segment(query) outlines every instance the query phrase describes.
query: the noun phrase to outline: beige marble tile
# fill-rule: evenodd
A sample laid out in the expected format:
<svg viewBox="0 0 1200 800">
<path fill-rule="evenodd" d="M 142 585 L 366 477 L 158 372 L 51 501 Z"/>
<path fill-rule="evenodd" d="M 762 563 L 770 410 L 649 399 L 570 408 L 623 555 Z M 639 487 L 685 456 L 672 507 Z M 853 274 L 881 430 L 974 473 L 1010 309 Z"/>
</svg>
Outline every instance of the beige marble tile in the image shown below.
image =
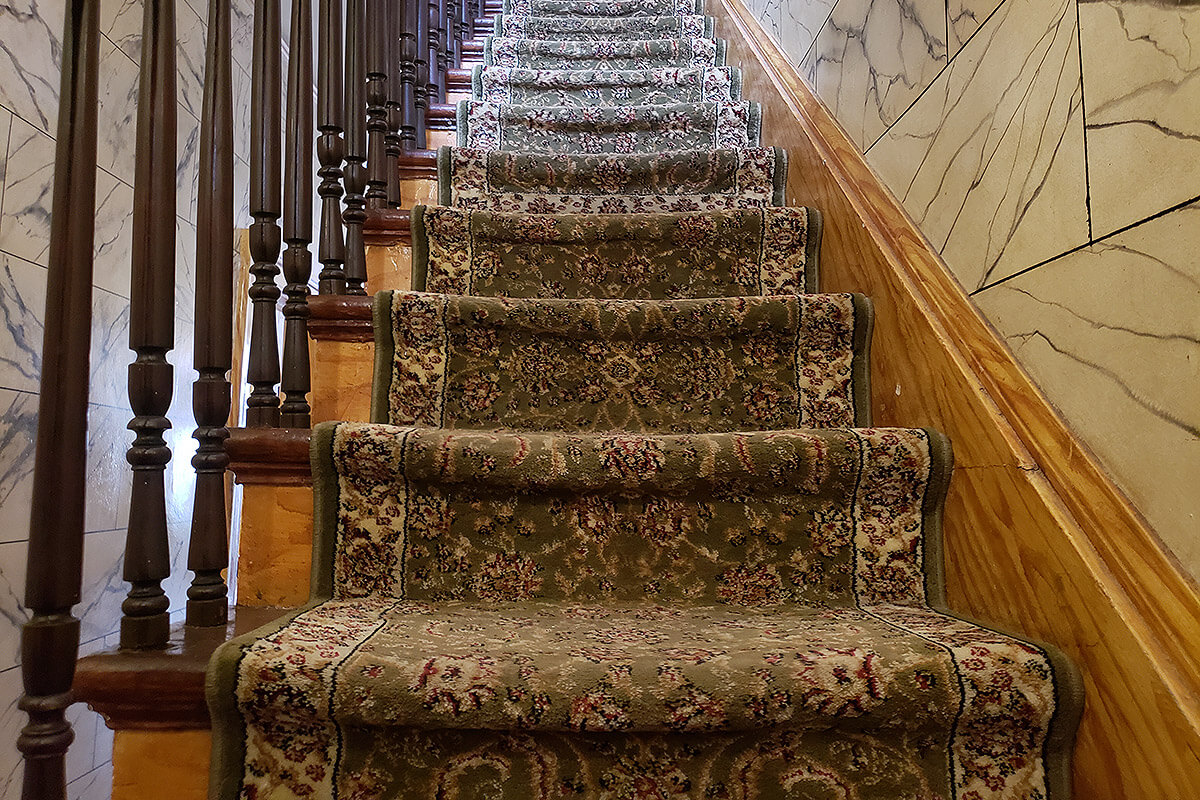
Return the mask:
<svg viewBox="0 0 1200 800">
<path fill-rule="evenodd" d="M 946 63 L 946 22 L 944 0 L 840 0 L 801 64 L 801 69 L 811 76 L 815 90 L 858 146 L 865 150 L 896 120 L 934 79 Z"/>
<path fill-rule="evenodd" d="M 952 59 L 962 47 L 1004 0 L 947 0 L 947 14 L 949 55 Z"/>
<path fill-rule="evenodd" d="M 784 0 L 780 8 L 778 41 L 793 65 L 799 65 L 807 54 L 822 27 L 828 19 L 837 0 L 811 0 L 811 2 L 800 2 L 796 0 Z"/>
<path fill-rule="evenodd" d="M 1200 431 L 1200 266 L 1195 254 L 1200 250 L 1200 207 L 1198 203 L 1144 224 L 979 293 L 975 299 L 1037 383 L 1193 576 L 1200 578 Z"/>
<path fill-rule="evenodd" d="M 1073 0 L 1008 0 L 903 117 L 868 151 L 868 161 L 896 195 L 962 284 L 971 291 L 1088 242 L 1080 81 L 1075 8 Z"/>
<path fill-rule="evenodd" d="M 1117 2 L 1080 2 L 1079 8 L 1093 236 L 1098 239 L 1113 231 L 1200 196 L 1200 6 L 1124 0 Z"/>
</svg>

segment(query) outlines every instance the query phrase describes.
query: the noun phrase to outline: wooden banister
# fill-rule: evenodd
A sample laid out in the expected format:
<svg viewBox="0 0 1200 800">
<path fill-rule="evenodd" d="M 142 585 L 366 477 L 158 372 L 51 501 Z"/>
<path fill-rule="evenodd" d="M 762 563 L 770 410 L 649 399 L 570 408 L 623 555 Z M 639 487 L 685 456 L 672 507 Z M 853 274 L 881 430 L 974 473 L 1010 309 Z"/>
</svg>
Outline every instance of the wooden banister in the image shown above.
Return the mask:
<svg viewBox="0 0 1200 800">
<path fill-rule="evenodd" d="M 187 603 L 187 624 L 200 627 L 223 626 L 228 618 L 228 591 L 222 572 L 228 565 L 228 524 L 224 474 L 228 463 L 223 444 L 229 433 L 225 426 L 232 406 L 232 388 L 226 375 L 232 367 L 233 337 L 233 290 L 234 210 L 232 80 L 230 0 L 209 0 L 206 68 L 201 125 L 200 174 L 197 204 L 197 228 L 194 359 L 198 377 L 193 386 L 193 402 L 198 448 L 192 460 L 196 482 L 187 567 L 194 572 Z"/>
<path fill-rule="evenodd" d="M 128 649 L 158 648 L 165 644 L 169 633 L 168 600 L 161 584 L 170 574 L 170 556 L 166 515 L 165 470 L 172 456 L 164 440 L 173 386 L 173 367 L 166 358 L 174 343 L 176 168 L 176 79 L 174 3 L 170 0 L 146 0 L 144 5 L 134 193 L 129 343 L 136 356 L 129 368 L 129 397 L 134 416 L 129 426 L 136 436 L 127 454 L 133 473 L 123 577 L 132 587 L 122 606 L 120 645 Z"/>
<path fill-rule="evenodd" d="M 71 0 L 65 5 L 52 213 L 37 433 L 24 602 L 32 617 L 21 628 L 23 694 L 18 705 L 29 717 L 16 742 L 24 762 L 23 800 L 66 800 L 65 754 L 74 736 L 64 713 L 70 704 L 81 622 L 71 614 L 81 595 L 87 452 L 87 416 L 94 233 L 93 215 L 73 211 L 95 207 L 99 28 L 99 0 Z"/>
<path fill-rule="evenodd" d="M 343 116 L 343 40 L 342 7 L 340 0 L 319 0 L 317 125 L 318 129 L 317 154 L 320 165 L 318 175 L 321 179 L 318 190 L 321 200 L 321 217 L 318 259 L 322 266 L 319 278 L 318 291 L 323 294 L 342 294 L 346 292 L 345 263 L 345 244 L 342 226 L 341 206 L 344 148 L 342 120 Z"/>
</svg>

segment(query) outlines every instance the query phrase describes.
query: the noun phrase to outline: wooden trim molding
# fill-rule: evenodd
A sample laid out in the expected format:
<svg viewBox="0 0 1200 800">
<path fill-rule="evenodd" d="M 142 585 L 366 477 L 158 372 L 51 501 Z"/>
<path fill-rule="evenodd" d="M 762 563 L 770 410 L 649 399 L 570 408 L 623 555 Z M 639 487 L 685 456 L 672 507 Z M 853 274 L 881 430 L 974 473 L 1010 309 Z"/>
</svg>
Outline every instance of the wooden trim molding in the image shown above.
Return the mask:
<svg viewBox="0 0 1200 800">
<path fill-rule="evenodd" d="M 397 245 L 411 246 L 410 209 L 367 208 L 363 229 L 364 241 L 367 246 L 378 246 L 389 247 Z"/>
<path fill-rule="evenodd" d="M 233 472 L 235 481 L 240 484 L 257 484 L 299 486 L 309 486 L 312 482 L 309 449 L 310 429 L 264 428 L 231 428 L 224 447 L 230 458 L 229 469 Z"/>
<path fill-rule="evenodd" d="M 210 725 L 205 698 L 205 672 L 211 652 L 230 638 L 255 629 L 287 613 L 288 609 L 273 607 L 238 607 L 230 610 L 230 621 L 223 627 L 188 627 L 178 623 L 173 627 L 167 648 L 160 650 L 136 651 L 109 650 L 84 657 L 78 662 L 72 691 L 75 697 L 103 716 L 107 725 L 114 730 L 168 730 L 207 729 Z"/>
<path fill-rule="evenodd" d="M 312 339 L 323 341 L 366 342 L 374 341 L 372 313 L 373 298 L 366 296 L 338 295 L 317 295 L 309 298 L 309 312 L 308 332 Z"/>
<path fill-rule="evenodd" d="M 946 512 L 947 573 L 951 600 L 956 610 L 1052 641 L 1070 653 L 1083 671 L 1089 697 L 1080 729 L 1074 770 L 1077 797 L 1119 800 L 1190 797 L 1200 795 L 1200 595 L 1142 519 L 1035 386 L 829 112 L 795 72 L 785 55 L 737 0 L 715 0 L 708 6 L 728 47 L 728 62 L 742 67 L 744 95 L 762 103 L 764 142 L 789 150 L 788 202 L 822 209 L 825 221 L 821 271 L 825 291 L 865 291 L 876 303 L 876 327 L 872 353 L 874 418 L 881 424 L 930 425 L 946 432 L 954 443 L 958 465 Z"/>
<path fill-rule="evenodd" d="M 437 154 L 435 150 L 408 150 L 401 153 L 398 157 L 397 162 L 400 180 L 427 179 L 437 179 Z"/>
</svg>

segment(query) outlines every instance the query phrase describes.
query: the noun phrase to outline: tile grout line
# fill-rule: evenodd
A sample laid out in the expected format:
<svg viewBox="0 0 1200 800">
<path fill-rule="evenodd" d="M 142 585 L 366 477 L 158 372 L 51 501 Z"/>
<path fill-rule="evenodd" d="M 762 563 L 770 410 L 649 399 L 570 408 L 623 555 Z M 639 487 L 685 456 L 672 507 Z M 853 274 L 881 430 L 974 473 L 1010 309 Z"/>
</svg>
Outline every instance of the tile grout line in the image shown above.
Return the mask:
<svg viewBox="0 0 1200 800">
<path fill-rule="evenodd" d="M 1095 245 L 1105 243 L 1110 239 L 1187 207 L 1200 201 L 1200 195 L 1198 195 L 1115 230 L 1098 239 L 1092 239 L 1089 235 L 1089 241 L 1085 242 L 1053 256 L 969 292 L 968 296 L 973 296 L 1036 269 L 1049 264 L 1059 259 Z"/>
<path fill-rule="evenodd" d="M 1074 0 L 1076 15 L 1076 34 L 1080 76 L 1079 80 L 1080 104 L 1083 150 L 1084 170 L 1085 206 L 1087 215 L 1089 243 L 1095 243 L 1092 215 L 1092 204 L 1090 192 L 1090 162 L 1088 149 L 1087 118 L 1087 108 L 1084 84 L 1084 62 L 1082 54 L 1082 30 L 1079 0 Z"/>
</svg>

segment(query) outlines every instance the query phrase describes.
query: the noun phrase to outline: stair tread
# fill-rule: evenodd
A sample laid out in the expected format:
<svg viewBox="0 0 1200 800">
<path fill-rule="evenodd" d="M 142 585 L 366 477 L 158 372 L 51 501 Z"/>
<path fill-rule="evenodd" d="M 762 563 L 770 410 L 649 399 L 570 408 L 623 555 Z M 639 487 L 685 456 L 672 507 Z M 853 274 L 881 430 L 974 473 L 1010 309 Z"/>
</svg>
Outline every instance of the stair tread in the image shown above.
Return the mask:
<svg viewBox="0 0 1200 800">
<path fill-rule="evenodd" d="M 446 207 L 416 207 L 413 216 L 413 289 L 453 294 L 522 297 L 580 297 L 636 299 L 733 296 L 816 292 L 821 215 L 808 208 L 790 207 L 683 213 L 537 215 L 465 210 Z"/>
<path fill-rule="evenodd" d="M 738 150 L 704 150 L 640 155 L 533 154 L 444 147 L 438 152 L 440 205 L 491 211 L 547 213 L 631 213 L 665 211 L 694 211 L 782 205 L 787 172 L 787 157 L 780 148 L 753 148 Z"/>
<path fill-rule="evenodd" d="M 473 99 L 496 103 L 535 105 L 609 106 L 633 104 L 660 104 L 741 99 L 741 72 L 733 67 L 694 67 L 629 70 L 552 70 L 479 65 L 472 72 Z"/>
</svg>

